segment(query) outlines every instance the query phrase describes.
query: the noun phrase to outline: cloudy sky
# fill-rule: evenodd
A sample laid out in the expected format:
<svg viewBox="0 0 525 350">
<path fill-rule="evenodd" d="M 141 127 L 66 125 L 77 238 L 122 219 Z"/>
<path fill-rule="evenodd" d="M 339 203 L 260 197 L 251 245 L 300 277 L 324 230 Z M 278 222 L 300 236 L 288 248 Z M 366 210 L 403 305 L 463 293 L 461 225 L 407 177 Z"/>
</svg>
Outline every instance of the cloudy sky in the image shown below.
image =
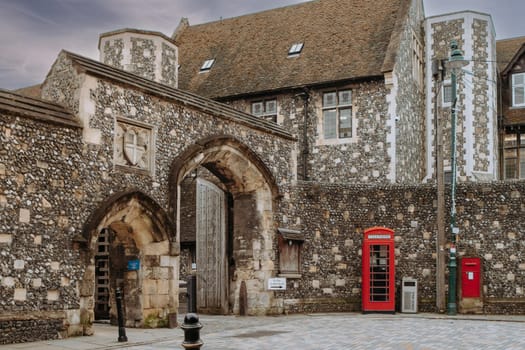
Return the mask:
<svg viewBox="0 0 525 350">
<path fill-rule="evenodd" d="M 305 0 L 0 0 L 0 88 L 13 89 L 41 83 L 61 48 L 98 60 L 98 34 L 122 28 L 133 28 L 160 31 L 170 37 L 182 17 L 188 17 L 191 25 L 245 14 L 301 2 Z M 520 36 L 525 36 L 525 0 L 424 0 L 425 12 L 428 16 L 469 9 L 492 14 L 498 39 Z"/>
</svg>

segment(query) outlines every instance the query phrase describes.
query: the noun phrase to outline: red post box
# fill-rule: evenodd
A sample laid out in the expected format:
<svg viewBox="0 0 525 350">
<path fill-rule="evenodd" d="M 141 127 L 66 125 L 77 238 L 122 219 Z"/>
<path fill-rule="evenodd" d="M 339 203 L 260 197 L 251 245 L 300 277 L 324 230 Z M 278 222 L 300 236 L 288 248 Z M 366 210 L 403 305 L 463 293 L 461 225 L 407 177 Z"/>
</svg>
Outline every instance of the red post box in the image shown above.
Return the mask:
<svg viewBox="0 0 525 350">
<path fill-rule="evenodd" d="M 479 298 L 481 294 L 481 262 L 480 258 L 474 257 L 463 257 L 461 260 L 461 298 Z"/>
<path fill-rule="evenodd" d="M 365 230 L 362 251 L 362 312 L 395 312 L 395 296 L 394 231 L 390 229 L 382 227 L 375 227 Z"/>
</svg>

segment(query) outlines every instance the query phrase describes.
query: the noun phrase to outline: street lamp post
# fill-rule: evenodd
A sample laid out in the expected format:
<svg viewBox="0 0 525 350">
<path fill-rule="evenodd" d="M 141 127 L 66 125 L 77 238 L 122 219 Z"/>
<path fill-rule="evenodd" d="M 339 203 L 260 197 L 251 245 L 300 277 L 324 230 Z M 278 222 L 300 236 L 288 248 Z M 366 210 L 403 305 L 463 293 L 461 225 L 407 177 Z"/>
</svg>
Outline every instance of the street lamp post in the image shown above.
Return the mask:
<svg viewBox="0 0 525 350">
<path fill-rule="evenodd" d="M 451 118 L 451 170 L 452 174 L 451 183 L 451 207 L 450 218 L 451 240 L 450 252 L 448 268 L 449 268 L 449 281 L 448 300 L 447 313 L 450 315 L 456 315 L 457 312 L 456 297 L 457 264 L 456 259 L 456 249 L 457 235 L 460 231 L 456 226 L 456 179 L 457 175 L 456 148 L 456 132 L 457 116 L 456 109 L 457 95 L 456 76 L 464 65 L 469 64 L 463 57 L 461 52 L 458 48 L 457 42 L 454 39 L 451 43 L 451 54 L 446 66 L 451 70 L 451 97 L 452 101 Z"/>
</svg>

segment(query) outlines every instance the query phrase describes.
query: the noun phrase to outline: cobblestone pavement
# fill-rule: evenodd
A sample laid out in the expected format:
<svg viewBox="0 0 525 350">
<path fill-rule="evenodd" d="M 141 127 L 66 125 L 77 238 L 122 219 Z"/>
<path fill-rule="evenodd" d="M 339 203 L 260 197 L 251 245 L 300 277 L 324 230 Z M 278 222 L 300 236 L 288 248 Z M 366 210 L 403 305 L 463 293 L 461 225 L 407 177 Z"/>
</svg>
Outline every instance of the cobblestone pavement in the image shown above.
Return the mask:
<svg viewBox="0 0 525 350">
<path fill-rule="evenodd" d="M 460 318 L 435 315 L 387 315 L 347 313 L 343 314 L 317 314 L 268 317 L 199 316 L 202 324 L 201 337 L 204 343 L 202 349 L 239 350 L 291 349 L 308 350 L 362 349 L 399 350 L 491 349 L 520 350 L 525 349 L 525 317 L 500 317 L 496 319 L 489 317 L 465 317 Z M 127 329 L 128 343 L 118 343 L 116 339 L 118 334 L 117 328 L 106 325 L 96 325 L 96 336 L 7 346 L 0 346 L 0 350 L 9 349 L 112 349 L 121 348 L 138 350 L 169 349 L 182 349 L 183 333 L 181 328 L 150 330 Z"/>
</svg>

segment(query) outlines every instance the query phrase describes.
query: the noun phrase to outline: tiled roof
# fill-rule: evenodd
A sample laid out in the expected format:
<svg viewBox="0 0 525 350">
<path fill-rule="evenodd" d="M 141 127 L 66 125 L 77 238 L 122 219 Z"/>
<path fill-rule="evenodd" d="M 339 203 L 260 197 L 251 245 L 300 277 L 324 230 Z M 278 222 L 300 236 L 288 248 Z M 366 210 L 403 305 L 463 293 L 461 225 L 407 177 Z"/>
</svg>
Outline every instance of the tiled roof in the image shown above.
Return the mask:
<svg viewBox="0 0 525 350">
<path fill-rule="evenodd" d="M 519 50 L 525 42 L 525 36 L 520 37 L 501 40 L 498 40 L 496 44 L 497 55 L 498 67 L 499 72 L 503 72 Z"/>
<path fill-rule="evenodd" d="M 184 20 L 174 34 L 179 50 L 179 87 L 212 98 L 222 97 L 348 80 L 382 76 L 385 71 L 392 70 L 402 21 L 408 14 L 409 0 L 316 0 L 286 7 L 194 26 L 184 25 Z M 294 43 L 305 43 L 302 51 L 297 57 L 288 57 L 288 51 Z M 204 61 L 212 58 L 216 61 L 209 72 L 200 73 L 200 68 Z"/>
<path fill-rule="evenodd" d="M 161 84 L 134 74 L 70 52 L 64 51 L 62 52 L 82 71 L 91 75 L 114 81 L 124 85 L 136 88 L 148 93 L 159 97 L 165 99 L 177 101 L 185 105 L 216 116 L 220 118 L 234 121 L 240 124 L 288 139 L 295 139 L 292 135 L 281 127 L 274 123 L 234 109 L 226 105 L 192 93 Z"/>
<path fill-rule="evenodd" d="M 37 85 L 30 86 L 18 89 L 13 91 L 14 92 L 21 95 L 28 97 L 35 98 L 41 98 L 41 84 L 37 84 Z"/>
<path fill-rule="evenodd" d="M 6 90 L 0 89 L 0 111 L 4 111 L 22 116 L 53 123 L 67 126 L 80 127 L 80 123 L 74 115 L 62 106 L 48 101 L 33 98 L 25 96 Z"/>
</svg>

